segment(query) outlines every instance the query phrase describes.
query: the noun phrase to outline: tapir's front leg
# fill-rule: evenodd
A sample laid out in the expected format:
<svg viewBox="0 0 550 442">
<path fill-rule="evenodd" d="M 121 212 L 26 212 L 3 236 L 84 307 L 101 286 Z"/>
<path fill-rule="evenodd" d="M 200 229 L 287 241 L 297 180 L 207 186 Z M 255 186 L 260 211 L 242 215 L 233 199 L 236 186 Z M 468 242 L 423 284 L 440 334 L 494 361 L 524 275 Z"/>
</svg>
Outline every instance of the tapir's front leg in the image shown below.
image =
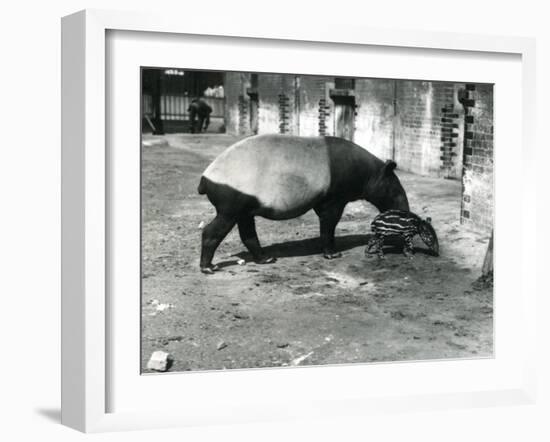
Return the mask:
<svg viewBox="0 0 550 442">
<path fill-rule="evenodd" d="M 335 251 L 335 228 L 341 218 L 343 212 L 346 204 L 339 202 L 337 203 L 333 202 L 331 203 L 326 203 L 314 208 L 314 209 L 320 220 L 320 237 L 323 250 L 323 254 L 326 259 L 332 259 L 342 257 L 341 253 Z"/>
</svg>

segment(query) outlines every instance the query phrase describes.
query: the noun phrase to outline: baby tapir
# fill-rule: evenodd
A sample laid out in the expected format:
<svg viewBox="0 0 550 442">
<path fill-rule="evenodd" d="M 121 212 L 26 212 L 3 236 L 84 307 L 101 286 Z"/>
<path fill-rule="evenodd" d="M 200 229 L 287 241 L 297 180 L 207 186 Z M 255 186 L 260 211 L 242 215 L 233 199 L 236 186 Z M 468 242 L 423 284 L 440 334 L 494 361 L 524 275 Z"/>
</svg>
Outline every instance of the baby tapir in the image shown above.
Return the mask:
<svg viewBox="0 0 550 442">
<path fill-rule="evenodd" d="M 215 250 L 236 223 L 242 240 L 257 263 L 270 263 L 275 259 L 266 255 L 260 245 L 255 227 L 255 215 L 274 220 L 284 220 L 294 218 L 314 209 L 320 220 L 320 235 L 325 259 L 341 257 L 335 250 L 334 236 L 336 227 L 348 202 L 364 198 L 382 211 L 393 209 L 409 210 L 408 198 L 394 170 L 397 164 L 391 160 L 385 163 L 361 147 L 344 139 L 333 137 L 303 137 L 273 134 L 249 137 L 231 146 L 216 158 L 203 173 L 198 188 L 199 194 L 205 194 L 216 209 L 217 215 L 203 230 L 200 266 L 202 272 L 209 274 L 218 269 L 212 263 Z"/>
<path fill-rule="evenodd" d="M 404 241 L 404 254 L 408 257 L 412 257 L 413 251 L 413 237 L 418 235 L 428 247 L 435 256 L 439 256 L 439 246 L 436 233 L 431 224 L 431 218 L 424 220 L 412 212 L 400 210 L 388 210 L 376 216 L 371 224 L 371 229 L 375 236 L 369 243 L 365 250 L 365 254 L 372 254 L 375 250 L 380 258 L 384 258 L 383 248 L 384 242 L 387 237 L 394 236 L 400 236 Z"/>
</svg>

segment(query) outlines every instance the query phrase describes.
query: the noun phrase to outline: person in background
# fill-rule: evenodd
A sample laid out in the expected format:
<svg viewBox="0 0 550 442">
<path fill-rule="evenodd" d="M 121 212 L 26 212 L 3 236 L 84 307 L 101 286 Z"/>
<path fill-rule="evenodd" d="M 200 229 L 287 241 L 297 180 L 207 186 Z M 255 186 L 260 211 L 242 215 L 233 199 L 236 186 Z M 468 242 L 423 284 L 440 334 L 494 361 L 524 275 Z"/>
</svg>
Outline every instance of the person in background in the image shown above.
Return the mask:
<svg viewBox="0 0 550 442">
<path fill-rule="evenodd" d="M 203 130 L 205 133 L 209 125 L 210 119 L 210 115 L 213 109 L 201 98 L 197 98 L 192 100 L 190 105 L 188 109 L 190 124 L 190 129 L 191 133 L 201 133 Z"/>
</svg>

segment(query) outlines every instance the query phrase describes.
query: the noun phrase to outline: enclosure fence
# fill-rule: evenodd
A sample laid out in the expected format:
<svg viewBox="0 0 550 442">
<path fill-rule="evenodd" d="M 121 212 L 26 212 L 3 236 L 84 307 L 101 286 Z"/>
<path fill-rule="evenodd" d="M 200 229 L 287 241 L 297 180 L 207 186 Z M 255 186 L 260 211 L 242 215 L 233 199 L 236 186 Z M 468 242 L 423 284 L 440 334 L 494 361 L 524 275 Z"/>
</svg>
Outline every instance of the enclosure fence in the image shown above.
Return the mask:
<svg viewBox="0 0 550 442">
<path fill-rule="evenodd" d="M 160 114 L 161 119 L 166 121 L 171 120 L 183 121 L 189 119 L 188 109 L 193 97 L 179 94 L 163 95 L 160 98 Z M 223 118 L 224 116 L 225 99 L 222 97 L 204 97 L 202 98 L 212 109 L 211 118 Z M 153 109 L 152 96 L 145 94 L 142 97 L 143 112 L 144 116 L 153 117 Z"/>
</svg>

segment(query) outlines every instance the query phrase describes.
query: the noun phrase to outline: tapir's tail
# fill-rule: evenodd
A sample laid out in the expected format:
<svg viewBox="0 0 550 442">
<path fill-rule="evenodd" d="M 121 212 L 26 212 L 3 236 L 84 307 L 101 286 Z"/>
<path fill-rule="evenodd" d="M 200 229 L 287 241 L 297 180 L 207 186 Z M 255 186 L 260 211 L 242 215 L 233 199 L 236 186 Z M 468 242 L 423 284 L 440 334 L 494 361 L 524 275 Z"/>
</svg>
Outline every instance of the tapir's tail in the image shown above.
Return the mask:
<svg viewBox="0 0 550 442">
<path fill-rule="evenodd" d="M 206 192 L 206 181 L 204 177 L 202 176 L 201 175 L 201 179 L 197 189 L 199 194 L 205 194 Z"/>
</svg>

